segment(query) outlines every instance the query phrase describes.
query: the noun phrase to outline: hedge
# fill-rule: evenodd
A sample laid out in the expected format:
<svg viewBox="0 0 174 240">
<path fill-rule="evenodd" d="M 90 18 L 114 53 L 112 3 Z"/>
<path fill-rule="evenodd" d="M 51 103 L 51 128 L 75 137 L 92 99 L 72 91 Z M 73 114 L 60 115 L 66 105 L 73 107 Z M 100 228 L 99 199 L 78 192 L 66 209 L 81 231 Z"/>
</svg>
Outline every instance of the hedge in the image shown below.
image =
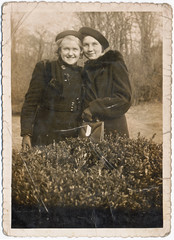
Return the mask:
<svg viewBox="0 0 174 240">
<path fill-rule="evenodd" d="M 26 152 L 19 152 L 13 151 L 12 184 L 12 193 L 13 201 L 19 204 L 26 205 L 40 205 L 47 209 L 54 206 L 65 207 L 82 207 L 122 208 L 134 210 L 141 210 L 145 211 L 152 208 L 161 209 L 162 205 L 162 144 L 153 143 L 153 139 L 148 140 L 143 137 L 139 136 L 135 139 L 131 139 L 117 134 L 111 134 L 106 136 L 102 142 L 94 143 L 88 138 L 84 139 L 76 138 L 70 138 L 60 142 L 51 144 L 47 146 L 37 146 Z"/>
</svg>

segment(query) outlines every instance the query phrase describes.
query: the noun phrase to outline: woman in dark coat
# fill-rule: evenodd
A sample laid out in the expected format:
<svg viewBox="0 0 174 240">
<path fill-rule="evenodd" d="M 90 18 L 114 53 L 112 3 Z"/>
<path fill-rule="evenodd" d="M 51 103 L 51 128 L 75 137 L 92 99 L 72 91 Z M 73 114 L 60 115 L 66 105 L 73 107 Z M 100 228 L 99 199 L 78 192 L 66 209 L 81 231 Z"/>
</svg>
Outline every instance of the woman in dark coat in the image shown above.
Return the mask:
<svg viewBox="0 0 174 240">
<path fill-rule="evenodd" d="M 104 127 L 106 132 L 114 130 L 122 134 L 129 136 L 127 124 L 125 114 L 131 106 L 131 88 L 127 68 L 125 64 L 122 56 L 120 52 L 116 51 L 108 51 L 104 53 L 104 50 L 110 46 L 106 38 L 99 32 L 91 28 L 87 27 L 82 27 L 79 31 L 83 36 L 83 48 L 84 54 L 89 60 L 85 64 L 83 72 L 83 78 L 85 89 L 85 108 L 83 112 L 82 117 L 85 121 L 93 121 L 97 120 L 104 121 Z"/>
<path fill-rule="evenodd" d="M 42 61 L 37 63 L 34 70 L 28 91 L 25 97 L 25 101 L 21 113 L 21 135 L 23 139 L 22 143 L 24 151 L 29 147 L 36 145 L 45 145 L 52 143 L 53 140 L 58 141 L 63 139 L 66 137 L 74 137 L 78 136 L 78 127 L 81 121 L 81 89 L 82 85 L 81 74 L 81 67 L 77 66 L 77 62 L 82 53 L 81 38 L 81 33 L 72 30 L 68 30 L 57 35 L 56 40 L 58 47 L 58 52 L 59 58 L 55 61 Z"/>
</svg>

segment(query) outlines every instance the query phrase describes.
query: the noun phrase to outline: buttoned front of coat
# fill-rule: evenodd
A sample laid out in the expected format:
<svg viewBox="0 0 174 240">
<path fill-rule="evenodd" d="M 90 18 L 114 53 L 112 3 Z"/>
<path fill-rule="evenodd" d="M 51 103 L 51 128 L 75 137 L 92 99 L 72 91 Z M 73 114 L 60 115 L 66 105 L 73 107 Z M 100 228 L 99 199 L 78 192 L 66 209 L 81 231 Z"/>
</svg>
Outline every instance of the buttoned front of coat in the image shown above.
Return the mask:
<svg viewBox="0 0 174 240">
<path fill-rule="evenodd" d="M 43 142 L 43 138 L 50 137 L 48 142 L 56 136 L 61 135 L 61 130 L 63 134 L 66 130 L 78 128 L 80 124 L 81 120 L 81 95 L 82 85 L 81 72 L 81 68 L 77 66 L 70 66 L 66 64 L 63 61 L 59 60 L 54 62 L 46 61 L 45 65 L 43 61 L 37 63 L 33 73 L 29 88 L 27 93 L 25 99 L 21 114 L 21 136 L 28 135 L 32 136 L 32 140 L 34 139 L 33 145 L 38 144 L 38 137 L 40 137 L 40 142 Z M 67 136 L 73 136 L 73 131 L 67 132 Z"/>
<path fill-rule="evenodd" d="M 59 62 L 54 62 L 56 68 L 55 70 L 55 74 L 52 74 L 51 80 L 49 81 L 47 86 L 44 91 L 41 106 L 47 109 L 48 109 L 60 112 L 74 112 L 80 110 L 81 90 L 82 83 L 81 76 L 81 68 L 76 66 L 75 67 L 63 64 L 59 64 Z"/>
</svg>

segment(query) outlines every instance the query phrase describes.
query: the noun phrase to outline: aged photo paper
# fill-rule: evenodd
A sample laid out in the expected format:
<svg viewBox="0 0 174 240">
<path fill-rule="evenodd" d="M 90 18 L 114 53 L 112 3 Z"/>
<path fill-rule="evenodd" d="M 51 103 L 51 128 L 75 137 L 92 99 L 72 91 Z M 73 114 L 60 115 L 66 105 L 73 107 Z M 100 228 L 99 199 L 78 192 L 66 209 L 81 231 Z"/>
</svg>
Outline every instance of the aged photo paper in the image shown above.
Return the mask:
<svg viewBox="0 0 174 240">
<path fill-rule="evenodd" d="M 2 78 L 3 142 L 3 231 L 7 236 L 60 237 L 159 237 L 169 235 L 171 228 L 171 101 L 172 37 L 172 8 L 169 4 L 137 3 L 82 3 L 20 2 L 3 3 L 2 12 Z M 38 129 L 42 129 L 42 122 L 47 116 L 47 122 L 49 129 L 54 128 L 53 122 L 49 121 L 50 112 L 56 116 L 54 121 L 60 120 L 61 127 L 70 120 L 73 112 L 77 111 L 80 103 L 82 107 L 81 125 L 72 125 L 70 130 L 83 130 L 84 137 L 80 136 L 58 139 L 56 134 L 63 135 L 68 130 L 63 127 L 55 130 L 55 137 L 50 144 L 46 135 L 30 148 L 24 149 L 24 145 L 30 147 L 34 137 L 29 131 L 29 120 L 23 120 L 32 118 L 31 125 L 40 134 Z M 80 87 L 83 91 L 83 100 L 95 85 L 94 99 L 89 103 L 89 107 L 84 110 L 83 102 L 76 95 L 76 100 L 64 101 L 65 95 L 58 96 L 66 105 L 58 104 L 56 96 L 58 90 L 63 86 L 63 90 L 68 99 L 77 92 L 78 80 L 82 78 L 83 83 Z M 105 107 L 101 115 L 96 115 L 95 122 L 85 120 L 84 116 L 91 116 L 92 112 L 102 107 L 107 101 L 111 102 L 106 111 L 110 117 L 105 118 Z M 118 118 L 122 119 L 119 128 L 127 118 L 128 133 L 123 135 L 114 128 Z M 57 77 L 54 73 L 52 62 L 61 62 L 60 69 L 62 82 L 57 82 Z M 41 116 L 42 104 L 35 105 L 36 96 L 44 102 L 44 109 Z M 43 82 L 47 75 L 51 76 L 44 88 Z M 86 84 L 95 71 L 93 82 Z M 40 120 L 35 124 L 39 108 Z M 68 41 L 61 40 L 68 36 L 73 35 Z M 51 100 L 55 95 L 54 104 L 49 106 Z M 46 95 L 41 95 L 41 87 Z M 131 95 L 129 104 L 127 97 Z M 54 105 L 54 110 L 48 107 Z M 113 115 L 117 111 L 117 116 Z"/>
</svg>

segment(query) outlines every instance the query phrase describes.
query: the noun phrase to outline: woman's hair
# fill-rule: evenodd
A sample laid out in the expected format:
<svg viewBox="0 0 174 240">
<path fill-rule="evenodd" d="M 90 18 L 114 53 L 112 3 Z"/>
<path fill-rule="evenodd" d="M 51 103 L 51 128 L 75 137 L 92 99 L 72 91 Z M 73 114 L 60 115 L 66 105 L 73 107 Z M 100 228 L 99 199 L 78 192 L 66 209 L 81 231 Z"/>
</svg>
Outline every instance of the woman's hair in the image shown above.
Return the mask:
<svg viewBox="0 0 174 240">
<path fill-rule="evenodd" d="M 66 40 L 75 41 L 79 46 L 82 52 L 82 50 L 83 50 L 81 41 L 80 40 L 80 39 L 72 35 L 69 35 L 63 38 L 58 40 L 56 43 L 58 47 L 56 52 L 58 55 L 59 57 L 60 53 L 60 50 L 62 45 L 62 41 L 66 39 Z"/>
</svg>

